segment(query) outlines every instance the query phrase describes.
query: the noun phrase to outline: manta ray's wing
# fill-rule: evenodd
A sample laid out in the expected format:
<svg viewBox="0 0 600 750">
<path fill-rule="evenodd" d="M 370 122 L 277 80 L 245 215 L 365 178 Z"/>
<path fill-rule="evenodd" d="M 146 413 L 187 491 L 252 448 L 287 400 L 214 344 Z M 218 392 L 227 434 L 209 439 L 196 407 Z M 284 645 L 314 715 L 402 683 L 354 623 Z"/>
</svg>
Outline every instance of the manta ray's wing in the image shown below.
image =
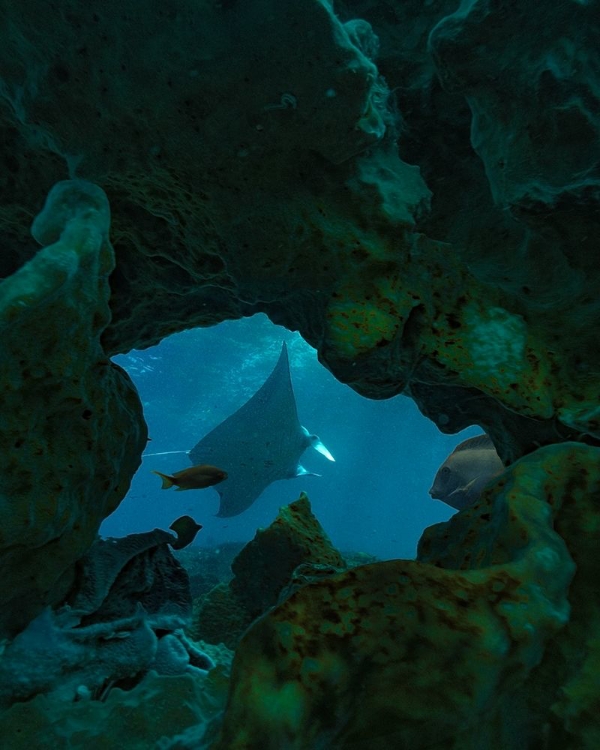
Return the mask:
<svg viewBox="0 0 600 750">
<path fill-rule="evenodd" d="M 211 464 L 227 472 L 228 478 L 216 487 L 221 499 L 218 517 L 236 516 L 251 506 L 268 485 L 277 480 L 296 476 L 300 457 L 309 445 L 309 441 L 299 422 L 290 375 L 287 348 L 284 341 L 279 359 L 270 376 L 250 400 L 203 438 L 189 453 L 189 457 L 194 465 Z"/>
</svg>

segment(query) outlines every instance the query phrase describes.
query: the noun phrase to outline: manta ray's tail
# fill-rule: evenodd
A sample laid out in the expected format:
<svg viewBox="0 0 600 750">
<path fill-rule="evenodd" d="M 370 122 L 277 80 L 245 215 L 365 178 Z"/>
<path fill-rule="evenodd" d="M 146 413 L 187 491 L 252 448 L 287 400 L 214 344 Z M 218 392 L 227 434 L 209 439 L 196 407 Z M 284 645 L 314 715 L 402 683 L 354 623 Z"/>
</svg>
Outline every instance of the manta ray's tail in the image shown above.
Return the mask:
<svg viewBox="0 0 600 750">
<path fill-rule="evenodd" d="M 142 454 L 142 458 L 157 456 L 176 454 L 183 454 L 183 453 L 187 454 L 190 452 L 186 450 L 179 450 L 177 451 L 168 451 L 162 452 L 146 453 Z"/>
</svg>

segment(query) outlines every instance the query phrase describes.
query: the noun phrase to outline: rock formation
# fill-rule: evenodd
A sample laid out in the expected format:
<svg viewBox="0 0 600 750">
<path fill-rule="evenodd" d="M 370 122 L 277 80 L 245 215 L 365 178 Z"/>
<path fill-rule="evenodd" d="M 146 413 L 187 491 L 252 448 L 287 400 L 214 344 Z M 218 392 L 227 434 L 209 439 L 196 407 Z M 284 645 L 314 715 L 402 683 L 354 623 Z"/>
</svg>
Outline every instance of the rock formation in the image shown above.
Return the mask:
<svg viewBox="0 0 600 750">
<path fill-rule="evenodd" d="M 591 682 L 597 660 L 597 592 L 590 569 L 595 547 L 580 540 L 594 534 L 600 428 L 598 330 L 600 278 L 598 263 L 600 157 L 599 2 L 465 0 L 462 4 L 354 0 L 334 9 L 327 0 L 174 0 L 141 6 L 133 0 L 49 3 L 0 1 L 0 227 L 3 249 L 0 264 L 0 415 L 0 637 L 10 639 L 49 606 L 60 606 L 73 583 L 77 564 L 92 544 L 101 521 L 123 499 L 147 439 L 140 402 L 126 374 L 110 362 L 110 355 L 155 343 L 173 331 L 264 312 L 275 322 L 299 330 L 336 377 L 367 397 L 382 398 L 404 392 L 446 433 L 477 423 L 490 435 L 508 470 L 485 502 L 424 537 L 421 562 L 365 566 L 301 588 L 250 631 L 238 653 L 220 747 L 252 747 L 240 726 L 264 728 L 264 711 L 249 717 L 239 697 L 247 687 L 246 665 L 261 664 L 273 690 L 282 689 L 279 738 L 306 731 L 343 749 L 390 721 L 414 748 L 431 740 L 432 703 L 440 708 L 439 728 L 463 747 L 494 748 L 493 729 L 503 720 L 540 747 L 597 748 L 597 694 Z M 380 706 L 374 693 L 382 688 L 428 685 L 435 700 Z M 325 697 L 350 712 L 360 691 L 360 662 L 371 714 L 356 712 L 345 722 L 323 709 Z M 488 735 L 478 737 L 466 718 L 458 736 L 457 719 L 485 715 Z M 286 643 L 279 662 L 263 648 L 267 633 Z M 379 614 L 356 625 L 360 601 L 362 591 Z M 392 624 L 405 627 L 400 642 L 383 654 Z M 475 684 L 469 663 L 482 658 L 487 666 Z M 299 613 L 311 629 L 300 637 L 293 622 Z M 451 664 L 463 689 L 445 682 Z M 510 695 L 519 696 L 526 715 L 519 717 Z M 542 737 L 527 723 L 543 717 Z M 332 674 L 346 686 L 334 695 Z"/>
</svg>

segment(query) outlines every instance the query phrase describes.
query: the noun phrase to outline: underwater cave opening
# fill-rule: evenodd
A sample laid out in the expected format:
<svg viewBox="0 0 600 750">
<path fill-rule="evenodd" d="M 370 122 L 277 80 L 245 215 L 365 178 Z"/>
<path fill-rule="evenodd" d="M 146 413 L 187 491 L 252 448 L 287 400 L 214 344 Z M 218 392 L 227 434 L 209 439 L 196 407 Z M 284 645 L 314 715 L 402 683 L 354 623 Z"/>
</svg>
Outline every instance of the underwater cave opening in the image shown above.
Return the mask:
<svg viewBox="0 0 600 750">
<path fill-rule="evenodd" d="M 314 512 L 335 546 L 344 552 L 366 553 L 381 559 L 415 558 L 417 542 L 426 527 L 448 519 L 454 510 L 427 494 L 437 470 L 452 449 L 467 437 L 482 432 L 475 426 L 457 435 L 444 435 L 419 412 L 412 399 L 402 396 L 380 401 L 366 399 L 335 379 L 317 360 L 316 351 L 297 334 L 272 323 L 261 313 L 254 317 L 174 334 L 153 347 L 116 356 L 113 360 L 128 372 L 140 393 L 151 440 L 125 500 L 100 528 L 103 536 L 122 536 L 158 527 L 167 529 L 174 519 L 187 513 L 203 526 L 194 544 L 213 548 L 252 539 L 257 528 L 269 526 L 280 507 L 297 499 L 302 490 L 308 494 Z M 272 483 L 247 510 L 232 517 L 216 517 L 219 507 L 218 486 L 175 494 L 161 491 L 161 483 L 152 471 L 171 473 L 192 466 L 186 453 L 204 436 L 248 401 L 268 378 L 279 357 L 282 341 L 287 343 L 291 375 L 300 423 L 319 436 L 335 458 L 334 464 L 310 449 L 300 459 L 307 471 L 318 473 Z"/>
</svg>

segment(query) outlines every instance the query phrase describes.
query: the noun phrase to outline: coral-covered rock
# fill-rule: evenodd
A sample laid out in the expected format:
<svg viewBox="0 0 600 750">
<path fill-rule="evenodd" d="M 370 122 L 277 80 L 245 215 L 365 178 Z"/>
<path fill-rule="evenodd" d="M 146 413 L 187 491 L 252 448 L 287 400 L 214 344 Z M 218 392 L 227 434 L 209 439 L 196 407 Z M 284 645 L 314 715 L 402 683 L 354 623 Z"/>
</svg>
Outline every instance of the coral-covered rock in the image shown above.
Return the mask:
<svg viewBox="0 0 600 750">
<path fill-rule="evenodd" d="M 67 597 L 68 606 L 81 618 L 84 625 L 134 615 L 140 603 L 147 614 L 160 622 L 161 617 L 176 617 L 183 623 L 191 614 L 192 603 L 188 574 L 172 553 L 169 546 L 175 542 L 175 535 L 156 528 L 154 531 L 128 535 L 122 538 L 97 539 L 77 565 L 74 585 Z"/>
<path fill-rule="evenodd" d="M 118 539 L 97 540 L 76 567 L 75 582 L 66 605 L 55 612 L 47 608 L 4 648 L 0 662 L 0 709 L 9 708 L 13 703 L 33 698 L 37 695 L 55 693 L 70 702 L 83 692 L 96 698 L 102 697 L 115 686 L 133 687 L 151 670 L 168 675 L 211 669 L 215 664 L 182 634 L 191 616 L 191 599 L 187 574 L 170 553 L 168 545 L 176 542 L 176 536 L 160 530 Z"/>
<path fill-rule="evenodd" d="M 596 328 L 598 280 L 593 266 L 600 139 L 596 100 L 594 7 L 589 3 L 497 5 L 479 0 L 455 11 L 446 2 L 411 4 L 393 12 L 388 4 L 355 0 L 368 19 L 340 20 L 327 2 L 177 3 L 171 14 L 154 5 L 141 16 L 132 0 L 120 4 L 70 4 L 60 17 L 42 3 L 6 3 L 3 12 L 10 33 L 0 53 L 4 105 L 0 110 L 7 159 L 14 175 L 0 189 L 4 205 L 0 219 L 10 251 L 3 261 L 3 274 L 11 274 L 33 253 L 22 218 L 33 214 L 56 179 L 75 174 L 95 181 L 110 193 L 118 264 L 111 278 L 113 319 L 103 338 L 112 353 L 153 343 L 172 331 L 263 311 L 276 322 L 301 330 L 338 378 L 368 396 L 383 397 L 407 391 L 443 430 L 455 431 L 476 421 L 494 438 L 503 460 L 513 460 L 539 445 L 588 434 L 600 438 L 594 381 L 600 366 L 590 332 Z M 544 35 L 526 34 L 532 54 L 520 55 L 523 39 L 511 33 L 515 22 L 521 31 L 543 25 Z M 379 49 L 389 87 L 375 66 Z"/>
<path fill-rule="evenodd" d="M 556 712 L 574 717 L 589 710 L 592 687 L 588 681 L 578 703 L 563 696 L 562 687 L 587 680 L 595 654 L 595 629 L 580 641 L 577 659 L 565 669 L 565 657 L 557 659 L 557 649 L 575 657 L 575 635 L 593 610 L 595 622 L 599 603 L 597 588 L 591 592 L 583 575 L 584 591 L 592 600 L 568 597 L 571 581 L 576 591 L 575 566 L 561 533 L 575 553 L 581 534 L 597 543 L 597 523 L 590 528 L 592 506 L 600 499 L 599 451 L 583 445 L 550 446 L 520 460 L 497 480 L 477 505 L 430 531 L 420 548 L 420 562 L 392 561 L 366 565 L 305 586 L 259 620 L 247 631 L 234 660 L 231 692 L 221 738 L 214 749 L 327 747 L 342 750 L 361 746 L 379 750 L 393 745 L 447 750 L 538 746 L 544 739 L 544 727 Z M 547 663 L 560 664 L 563 670 L 543 674 L 550 682 L 539 681 L 539 672 Z M 593 747 L 569 742 L 546 747 Z M 551 708 L 552 696 L 560 697 L 558 705 Z M 539 701 L 540 689 L 550 701 Z"/>
<path fill-rule="evenodd" d="M 139 398 L 127 374 L 109 361 L 99 340 L 110 320 L 108 277 L 114 267 L 114 254 L 109 239 L 109 208 L 105 194 L 97 187 L 79 180 L 57 184 L 33 226 L 33 234 L 44 247 L 14 274 L 0 282 L 0 313 L 2 414 L 0 468 L 0 636 L 13 634 L 26 625 L 46 605 L 60 603 L 72 583 L 75 563 L 94 541 L 101 521 L 116 508 L 126 492 L 147 439 Z"/>
<path fill-rule="evenodd" d="M 275 604 L 283 587 L 289 583 L 295 569 L 302 564 L 311 563 L 339 568 L 345 568 L 344 559 L 332 545 L 322 527 L 311 511 L 310 501 L 304 492 L 298 500 L 280 508 L 278 515 L 266 529 L 259 529 L 254 538 L 245 546 L 232 563 L 234 577 L 230 583 L 231 590 L 244 605 L 250 614 L 256 617 Z"/>
<path fill-rule="evenodd" d="M 190 631 L 194 638 L 212 643 L 223 643 L 230 648 L 235 648 L 247 627 L 260 615 L 294 590 L 306 584 L 315 576 L 330 575 L 347 566 L 344 559 L 333 546 L 311 510 L 310 501 L 304 492 L 298 500 L 280 508 L 277 518 L 265 529 L 259 529 L 254 537 L 237 555 L 232 564 L 234 577 L 227 585 L 220 583 L 205 596 L 195 602 L 193 622 Z"/>
<path fill-rule="evenodd" d="M 216 713 L 223 709 L 227 690 L 227 669 L 216 668 L 206 675 L 200 672 L 169 676 L 150 672 L 141 683 L 131 690 L 123 691 L 117 688 L 111 691 L 103 701 L 93 700 L 82 693 L 76 702 L 65 701 L 59 697 L 42 695 L 26 703 L 17 703 L 7 712 L 0 714 L 0 735 L 10 739 L 11 750 L 28 750 L 33 747 L 70 747 L 77 750 L 93 747 L 101 747 L 106 750 L 147 750 L 151 748 L 184 747 L 175 740 L 172 746 L 168 739 L 189 732 L 193 738 L 195 750 L 210 747 L 201 743 L 211 736 L 211 723 Z"/>
<path fill-rule="evenodd" d="M 600 350 L 597 344 L 600 284 L 597 259 L 600 145 L 597 3 L 511 0 L 390 4 L 387 0 L 350 0 L 336 14 L 328 0 L 259 0 L 216 2 L 177 0 L 140 6 L 134 0 L 49 3 L 0 1 L 0 161 L 0 340 L 1 438 L 0 477 L 0 637 L 13 636 L 33 620 L 42 632 L 73 636 L 39 612 L 64 600 L 101 522 L 123 498 L 147 438 L 140 405 L 129 380 L 107 355 L 156 342 L 173 331 L 261 312 L 304 335 L 336 377 L 364 395 L 380 398 L 404 392 L 446 433 L 477 423 L 490 435 L 505 465 L 516 461 L 480 504 L 424 536 L 420 561 L 373 564 L 329 576 L 337 564 L 297 573 L 283 593 L 289 597 L 252 628 L 241 645 L 221 748 L 323 744 L 343 748 L 367 742 L 372 750 L 394 743 L 433 748 L 513 748 L 517 742 L 595 750 L 598 744 L 596 673 L 598 617 L 595 577 L 597 484 L 594 449 L 574 444 L 535 450 L 570 440 L 600 443 Z M 236 601 L 248 599 L 235 627 L 274 602 L 281 580 L 265 585 L 237 575 Z M 161 655 L 171 667 L 181 663 L 179 646 L 169 639 Z M 561 535 L 578 566 L 567 598 L 572 565 Z"/>
<path fill-rule="evenodd" d="M 600 691 L 598 680 L 600 661 L 600 589 L 598 582 L 597 550 L 600 544 L 600 520 L 598 514 L 600 495 L 600 454 L 598 450 L 571 445 L 547 447 L 538 457 L 532 456 L 531 473 L 544 477 L 546 498 L 555 508 L 555 529 L 565 540 L 576 565 L 576 571 L 569 590 L 571 614 L 568 624 L 549 644 L 543 662 L 533 676 L 527 697 L 533 711 L 547 722 L 548 746 L 551 750 L 560 750 L 565 747 L 589 750 L 599 746 L 600 738 Z M 560 490 L 560 477 L 564 478 L 564 492 Z"/>
<path fill-rule="evenodd" d="M 234 650 L 237 646 L 242 635 L 255 618 L 251 615 L 243 604 L 226 584 L 220 583 L 199 599 L 195 600 L 193 616 L 189 631 L 194 640 L 203 640 L 212 644 L 223 644 L 228 648 Z"/>
<path fill-rule="evenodd" d="M 543 746 L 551 750 L 569 747 L 591 750 L 597 745 L 599 736 L 598 709 L 600 698 L 597 676 L 599 654 L 600 600 L 595 552 L 600 542 L 600 524 L 598 520 L 598 502 L 600 498 L 600 450 L 572 443 L 566 445 L 546 447 L 514 465 L 497 485 L 486 492 L 487 498 L 472 509 L 456 515 L 447 523 L 428 528 L 420 543 L 418 559 L 441 567 L 465 570 L 505 564 L 524 541 L 522 534 L 500 541 L 500 530 L 514 503 L 510 499 L 525 495 L 544 496 L 552 510 L 555 530 L 565 541 L 576 566 L 568 597 L 571 609 L 568 623 L 547 645 L 542 661 L 515 697 L 529 723 L 538 728 L 543 727 Z"/>
</svg>

